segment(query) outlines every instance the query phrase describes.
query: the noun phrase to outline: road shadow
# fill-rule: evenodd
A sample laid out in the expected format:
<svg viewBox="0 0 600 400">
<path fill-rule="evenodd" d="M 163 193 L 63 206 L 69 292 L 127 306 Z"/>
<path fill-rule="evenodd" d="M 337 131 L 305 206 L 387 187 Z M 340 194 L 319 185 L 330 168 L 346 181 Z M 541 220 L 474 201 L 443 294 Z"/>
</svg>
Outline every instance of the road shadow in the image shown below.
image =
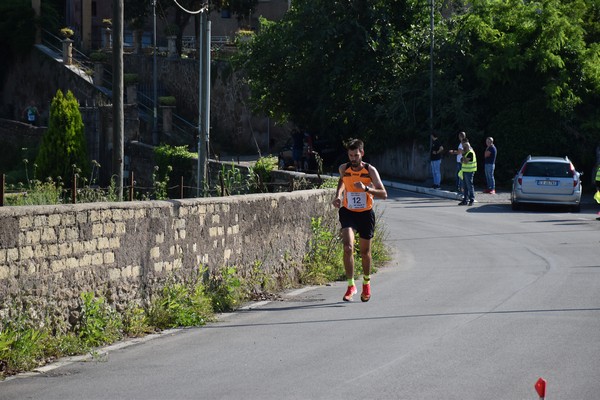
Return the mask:
<svg viewBox="0 0 600 400">
<path fill-rule="evenodd" d="M 600 313 L 600 308 L 596 308 L 548 309 L 518 310 L 492 311 L 451 312 L 445 313 L 415 314 L 364 317 L 356 318 L 345 318 L 314 320 L 261 323 L 235 324 L 212 324 L 204 326 L 202 329 L 225 329 L 247 327 L 255 327 L 270 326 L 289 325 L 320 324 L 336 322 L 348 322 L 376 320 L 407 319 L 434 318 L 439 318 L 461 316 L 477 316 L 479 317 L 491 315 L 543 314 L 541 313 L 555 314 L 585 312 L 596 312 Z M 248 310 L 244 312 L 278 311 L 290 311 L 305 308 L 306 306 L 276 308 L 258 308 L 254 310 Z M 343 304 L 335 303 L 329 303 L 323 306 L 330 306 L 335 305 L 344 307 Z M 351 305 L 353 302 L 344 304 Z"/>
</svg>

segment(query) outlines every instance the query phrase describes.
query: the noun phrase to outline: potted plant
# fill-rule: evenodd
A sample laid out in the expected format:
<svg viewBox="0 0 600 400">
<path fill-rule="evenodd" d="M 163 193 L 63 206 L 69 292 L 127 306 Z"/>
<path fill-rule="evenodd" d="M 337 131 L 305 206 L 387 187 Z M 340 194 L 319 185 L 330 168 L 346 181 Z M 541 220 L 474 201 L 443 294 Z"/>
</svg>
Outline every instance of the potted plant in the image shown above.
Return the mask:
<svg viewBox="0 0 600 400">
<path fill-rule="evenodd" d="M 162 96 L 160 97 L 159 98 L 159 103 L 161 106 L 170 107 L 174 107 L 176 104 L 176 98 L 173 96 Z"/>
<path fill-rule="evenodd" d="M 136 73 L 124 73 L 123 75 L 124 85 L 127 86 L 135 85 L 135 84 L 139 83 L 139 75 Z"/>
<path fill-rule="evenodd" d="M 112 24 L 112 20 L 110 19 L 103 19 L 102 22 L 105 28 L 103 33 L 104 37 L 104 47 L 107 51 L 108 50 L 112 47 L 111 28 Z"/>
<path fill-rule="evenodd" d="M 70 39 L 74 34 L 74 30 L 68 27 L 63 27 L 65 28 L 60 29 L 60 33 L 62 37 L 66 39 Z"/>
</svg>

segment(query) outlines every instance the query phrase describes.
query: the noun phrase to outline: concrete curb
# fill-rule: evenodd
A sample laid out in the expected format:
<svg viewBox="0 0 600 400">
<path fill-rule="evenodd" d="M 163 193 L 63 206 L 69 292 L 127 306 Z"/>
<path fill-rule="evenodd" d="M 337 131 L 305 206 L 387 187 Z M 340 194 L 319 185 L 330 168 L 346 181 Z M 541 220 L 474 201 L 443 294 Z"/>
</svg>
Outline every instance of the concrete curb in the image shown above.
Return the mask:
<svg viewBox="0 0 600 400">
<path fill-rule="evenodd" d="M 416 185 L 386 180 L 382 180 L 385 187 L 409 191 L 422 194 L 458 201 L 462 200 L 462 194 L 441 189 L 437 189 Z M 511 200 L 510 201 L 511 192 L 498 192 L 495 194 L 487 194 L 476 190 L 476 203 L 483 203 L 510 204 Z M 593 198 L 593 194 L 584 193 L 581 199 L 581 203 L 586 205 L 597 204 Z"/>
<path fill-rule="evenodd" d="M 384 186 L 423 194 L 455 200 L 461 200 L 462 196 L 455 192 L 452 192 L 441 189 L 436 189 L 420 186 L 402 183 L 390 181 L 382 180 Z"/>
</svg>

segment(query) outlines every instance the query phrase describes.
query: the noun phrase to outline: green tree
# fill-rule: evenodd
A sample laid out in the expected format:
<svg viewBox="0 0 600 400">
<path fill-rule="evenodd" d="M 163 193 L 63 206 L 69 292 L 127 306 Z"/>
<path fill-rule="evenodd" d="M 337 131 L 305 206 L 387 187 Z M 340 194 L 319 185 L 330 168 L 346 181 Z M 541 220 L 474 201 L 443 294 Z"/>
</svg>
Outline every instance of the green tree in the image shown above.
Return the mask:
<svg viewBox="0 0 600 400">
<path fill-rule="evenodd" d="M 50 111 L 48 129 L 43 138 L 36 161 L 39 170 L 43 177 L 50 177 L 54 179 L 60 176 L 68 183 L 73 172 L 74 165 L 81 171 L 80 175 L 87 176 L 90 168 L 86 152 L 86 145 L 84 133 L 84 126 L 77 101 L 71 91 L 67 91 L 66 97 L 59 88 L 52 101 Z"/>
<path fill-rule="evenodd" d="M 600 49 L 597 42 L 587 42 L 592 36 L 586 36 L 586 25 L 582 22 L 588 13 L 598 16 L 598 1 L 588 2 L 582 0 L 527 2 L 515 0 L 491 1 L 475 0 L 466 13 L 457 18 L 456 37 L 452 41 L 453 54 L 462 54 L 452 68 L 453 76 L 462 76 L 461 89 L 471 98 L 466 104 L 476 116 L 473 127 L 480 135 L 479 140 L 483 141 L 483 136 L 495 136 L 496 142 L 503 143 L 503 155 L 500 159 L 500 174 L 506 171 L 503 178 L 508 179 L 512 169 L 528 154 L 569 155 L 580 166 L 589 168 L 593 149 L 598 141 L 598 124 L 600 120 L 597 108 L 600 85 L 599 63 Z M 597 22 L 588 21 L 587 27 L 598 32 Z"/>
<path fill-rule="evenodd" d="M 263 19 L 258 34 L 243 50 L 237 62 L 247 75 L 255 107 L 280 120 L 288 120 L 323 137 L 339 139 L 355 136 L 379 139 L 370 141 L 369 148 L 381 147 L 414 137 L 419 133 L 427 130 L 429 95 L 429 9 L 424 1 L 365 1 L 297 0 L 281 21 L 274 23 Z"/>
<path fill-rule="evenodd" d="M 484 136 L 494 136 L 501 150 L 498 172 L 507 179 L 521 159 L 529 153 L 567 155 L 588 169 L 600 133 L 600 42 L 600 0 L 543 0 L 536 2 L 517 0 L 448 0 L 435 3 L 435 42 L 433 64 L 434 91 L 433 104 L 435 129 L 454 134 L 461 129 L 468 132 L 477 151 L 483 151 Z M 236 65 L 246 74 L 255 108 L 283 121 L 290 121 L 323 137 L 340 138 L 359 136 L 367 140 L 372 151 L 415 139 L 425 145 L 428 140 L 430 57 L 429 5 L 426 1 L 406 0 L 298 0 L 279 23 L 262 20 L 258 34 L 241 49 Z"/>
</svg>

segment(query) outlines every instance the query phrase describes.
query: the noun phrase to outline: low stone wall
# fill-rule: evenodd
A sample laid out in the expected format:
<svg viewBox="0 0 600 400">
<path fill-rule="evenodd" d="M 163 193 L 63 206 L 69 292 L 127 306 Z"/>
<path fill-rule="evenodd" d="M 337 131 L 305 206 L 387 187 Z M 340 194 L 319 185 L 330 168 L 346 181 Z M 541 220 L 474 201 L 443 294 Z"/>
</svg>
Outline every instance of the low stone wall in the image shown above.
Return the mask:
<svg viewBox="0 0 600 400">
<path fill-rule="evenodd" d="M 183 281 L 197 275 L 200 266 L 206 267 L 211 274 L 224 265 L 235 265 L 242 276 L 249 274 L 256 263 L 280 285 L 295 281 L 311 237 L 311 218 L 323 217 L 327 224 L 335 224 L 336 214 L 330 203 L 333 193 L 332 188 L 296 192 L 164 201 L 79 204 L 71 205 L 0 208 L 0 319 L 25 310 L 42 320 L 49 318 L 77 323 L 81 292 L 93 291 L 104 296 L 121 311 L 130 304 L 142 304 L 161 288 L 168 279 Z"/>
</svg>

